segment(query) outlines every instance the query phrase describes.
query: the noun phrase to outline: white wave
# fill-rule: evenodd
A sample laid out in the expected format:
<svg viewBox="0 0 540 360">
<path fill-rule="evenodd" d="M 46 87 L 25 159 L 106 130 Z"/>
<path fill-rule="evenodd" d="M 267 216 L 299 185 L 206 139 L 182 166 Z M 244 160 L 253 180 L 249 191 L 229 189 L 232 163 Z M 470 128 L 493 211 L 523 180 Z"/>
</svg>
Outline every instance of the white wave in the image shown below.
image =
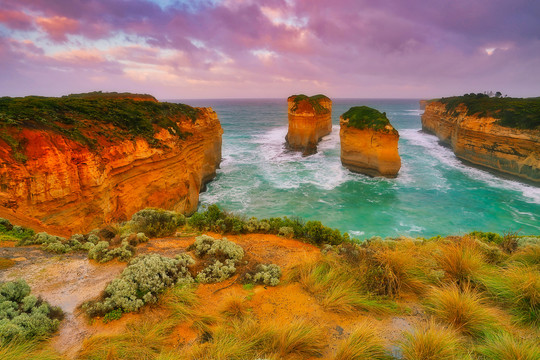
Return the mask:
<svg viewBox="0 0 540 360">
<path fill-rule="evenodd" d="M 415 232 L 417 233 L 427 230 L 423 227 L 412 224 L 406 224 L 402 222 L 401 222 L 398 224 L 402 227 L 409 228 L 405 231 L 408 232 Z"/>
<path fill-rule="evenodd" d="M 423 133 L 416 129 L 407 129 L 400 132 L 400 136 L 408 141 L 412 145 L 420 146 L 426 149 L 429 155 L 436 159 L 445 166 L 458 170 L 472 179 L 481 181 L 486 184 L 492 187 L 505 189 L 521 193 L 525 201 L 531 203 L 540 204 L 540 188 L 529 185 L 516 181 L 500 178 L 489 172 L 473 167 L 466 165 L 457 158 L 451 149 L 443 146 L 439 144 L 439 139 L 434 135 Z"/>
<path fill-rule="evenodd" d="M 361 236 L 365 234 L 365 233 L 366 232 L 362 231 L 349 230 L 348 233 L 352 236 Z"/>
</svg>

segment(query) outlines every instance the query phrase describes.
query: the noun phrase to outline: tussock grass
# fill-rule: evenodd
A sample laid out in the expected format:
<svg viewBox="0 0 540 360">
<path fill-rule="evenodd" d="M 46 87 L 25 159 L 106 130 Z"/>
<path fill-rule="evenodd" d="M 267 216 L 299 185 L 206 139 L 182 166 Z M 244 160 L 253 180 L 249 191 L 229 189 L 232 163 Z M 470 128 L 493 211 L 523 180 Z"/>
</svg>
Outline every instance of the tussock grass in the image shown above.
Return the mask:
<svg viewBox="0 0 540 360">
<path fill-rule="evenodd" d="M 454 240 L 448 244 L 440 246 L 440 253 L 435 255 L 435 259 L 440 267 L 445 273 L 446 280 L 456 283 L 461 286 L 467 286 L 477 278 L 482 273 L 485 268 L 485 260 L 484 255 L 477 245 L 474 239 L 466 236 Z"/>
<path fill-rule="evenodd" d="M 112 360 L 152 360 L 161 353 L 168 336 L 174 328 L 175 322 L 170 320 L 151 321 L 147 320 L 127 325 L 125 332 L 115 335 L 96 335 L 84 341 L 82 350 L 78 353 L 78 359 L 85 360 L 99 360 L 103 359 Z"/>
<path fill-rule="evenodd" d="M 526 266 L 518 264 L 509 267 L 501 272 L 494 273 L 484 279 L 483 283 L 489 294 L 507 306 L 518 322 L 535 326 L 540 328 L 540 268 L 537 266 Z"/>
<path fill-rule="evenodd" d="M 322 329 L 304 320 L 295 320 L 285 325 L 281 325 L 281 329 L 279 329 L 271 345 L 273 352 L 281 357 L 293 354 L 304 358 L 312 356 L 321 356 L 325 345 L 325 339 L 326 335 Z"/>
<path fill-rule="evenodd" d="M 463 334 L 473 336 L 482 336 L 485 332 L 493 329 L 495 325 L 496 321 L 481 295 L 476 292 L 469 287 L 461 289 L 456 285 L 452 285 L 444 288 L 434 288 L 425 301 L 425 306 L 428 312 L 432 314 L 439 320 L 450 325 L 455 329 Z"/>
<path fill-rule="evenodd" d="M 483 359 L 496 360 L 535 360 L 540 359 L 540 345 L 532 340 L 525 340 L 519 339 L 506 332 L 496 332 L 487 335 L 483 344 L 477 349 L 479 355 L 483 356 Z"/>
<path fill-rule="evenodd" d="M 366 359 L 379 360 L 385 360 L 390 359 L 384 348 L 382 340 L 375 331 L 372 325 L 366 322 L 360 325 L 351 333 L 349 337 L 340 344 L 333 360 L 362 360 Z"/>
<path fill-rule="evenodd" d="M 43 344 L 40 344 L 34 341 L 21 341 L 15 340 L 8 343 L 0 343 L 0 359 L 13 360 L 63 360 L 63 358 L 52 350 L 43 348 Z"/>
<path fill-rule="evenodd" d="M 408 360 L 454 360 L 463 359 L 463 355 L 462 342 L 458 333 L 454 330 L 436 324 L 431 322 L 426 325 L 418 327 L 414 331 L 404 333 L 404 339 L 400 345 L 402 352 L 403 359 Z"/>
<path fill-rule="evenodd" d="M 532 244 L 520 249 L 513 254 L 510 259 L 510 262 L 519 263 L 523 265 L 534 266 L 540 266 L 540 245 Z"/>
<path fill-rule="evenodd" d="M 233 297 L 226 298 L 223 303 L 221 310 L 222 314 L 228 317 L 239 318 L 246 316 L 249 310 L 248 306 L 245 301 L 245 299 L 237 296 L 231 296 Z"/>
<path fill-rule="evenodd" d="M 321 306 L 330 311 L 346 313 L 352 313 L 359 310 L 370 311 L 378 313 L 389 313 L 393 312 L 397 309 L 397 305 L 390 301 L 384 300 L 371 296 L 367 290 L 364 282 L 365 278 L 365 267 L 354 267 L 335 256 L 329 255 L 320 260 L 304 263 L 292 269 L 289 280 L 298 281 L 304 289 L 316 297 Z"/>
<path fill-rule="evenodd" d="M 179 321 L 187 319 L 193 312 L 193 308 L 198 302 L 197 296 L 195 292 L 197 287 L 190 285 L 178 285 L 168 289 L 162 297 L 161 302 L 165 308 L 169 310 L 174 318 Z"/>
</svg>

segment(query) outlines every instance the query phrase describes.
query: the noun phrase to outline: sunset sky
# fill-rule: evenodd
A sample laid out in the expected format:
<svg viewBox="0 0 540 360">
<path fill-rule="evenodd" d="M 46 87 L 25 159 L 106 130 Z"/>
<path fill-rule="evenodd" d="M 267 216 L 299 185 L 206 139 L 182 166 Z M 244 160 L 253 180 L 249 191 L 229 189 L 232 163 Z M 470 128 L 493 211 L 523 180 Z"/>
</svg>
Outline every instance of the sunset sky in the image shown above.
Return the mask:
<svg viewBox="0 0 540 360">
<path fill-rule="evenodd" d="M 540 0 L 530 0 L 203 0 L 199 1 L 147 0 L 0 0 L 0 96 L 48 95 L 52 96 L 96 90 L 150 93 L 161 99 L 253 97 L 285 97 L 293 93 L 324 93 L 332 97 L 357 97 L 426 98 L 492 90 L 513 96 L 540 96 Z"/>
</svg>

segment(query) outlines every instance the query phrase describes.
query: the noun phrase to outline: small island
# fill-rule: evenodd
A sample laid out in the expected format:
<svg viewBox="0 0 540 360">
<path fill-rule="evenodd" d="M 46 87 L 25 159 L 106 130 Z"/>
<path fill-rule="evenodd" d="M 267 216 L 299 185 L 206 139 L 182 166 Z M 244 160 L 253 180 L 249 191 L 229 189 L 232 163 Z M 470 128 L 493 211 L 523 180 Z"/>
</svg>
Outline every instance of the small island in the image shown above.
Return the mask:
<svg viewBox="0 0 540 360">
<path fill-rule="evenodd" d="M 351 108 L 340 117 L 341 160 L 343 165 L 351 171 L 373 176 L 396 177 L 401 166 L 401 160 L 398 151 L 398 147 L 399 133 L 390 123 L 385 113 L 382 113 L 375 109 L 365 106 Z"/>
<path fill-rule="evenodd" d="M 299 95 L 293 95 L 288 98 L 288 120 L 289 124 L 288 133 L 286 137 L 286 143 L 288 148 L 295 151 L 301 151 L 305 155 L 316 154 L 318 141 L 324 136 L 329 134 L 332 129 L 332 121 L 331 117 L 332 101 L 326 96 L 321 94 L 309 97 L 305 95 L 301 94 Z"/>
</svg>

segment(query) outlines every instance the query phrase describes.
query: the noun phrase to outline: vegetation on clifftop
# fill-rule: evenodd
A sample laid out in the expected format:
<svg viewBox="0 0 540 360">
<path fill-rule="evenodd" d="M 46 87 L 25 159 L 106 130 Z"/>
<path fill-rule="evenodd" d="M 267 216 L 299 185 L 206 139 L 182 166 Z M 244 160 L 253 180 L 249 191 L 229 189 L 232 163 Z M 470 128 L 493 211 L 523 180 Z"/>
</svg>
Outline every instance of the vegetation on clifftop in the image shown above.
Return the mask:
<svg viewBox="0 0 540 360">
<path fill-rule="evenodd" d="M 324 100 L 331 101 L 326 95 L 319 94 L 309 97 L 303 94 L 293 95 L 288 98 L 292 98 L 295 104 L 291 109 L 291 111 L 296 112 L 301 101 L 305 101 L 309 102 L 309 103 L 314 110 L 316 114 L 325 114 L 330 112 L 330 110 L 320 104 L 320 100 Z"/>
<path fill-rule="evenodd" d="M 468 116 L 491 117 L 499 119 L 498 124 L 507 127 L 521 129 L 536 129 L 540 128 L 540 97 L 532 98 L 491 97 L 485 94 L 480 93 L 476 94 L 472 93 L 461 96 L 443 98 L 439 99 L 440 102 L 446 105 L 446 113 L 454 115 L 461 104 L 466 106 Z"/>
<path fill-rule="evenodd" d="M 359 106 L 351 108 L 341 116 L 343 119 L 348 120 L 348 125 L 355 128 L 362 129 L 371 129 L 379 131 L 388 131 L 387 126 L 391 126 L 389 119 L 387 117 L 385 112 L 382 113 L 375 109 L 365 106 Z M 392 127 L 391 132 L 397 134 L 397 130 Z"/>
<path fill-rule="evenodd" d="M 159 146 L 159 141 L 154 138 L 157 129 L 162 128 L 167 130 L 172 134 L 182 139 L 189 135 L 180 131 L 176 122 L 185 119 L 194 122 L 199 115 L 199 110 L 188 105 L 159 102 L 149 95 L 144 95 L 124 93 L 96 93 L 76 94 L 60 97 L 51 97 L 29 96 L 21 98 L 0 97 L 0 139 L 4 140 L 12 149 L 18 160 L 24 161 L 24 144 L 19 143 L 15 134 L 23 128 L 46 129 L 60 134 L 94 149 L 97 145 L 96 137 L 100 136 L 112 139 L 131 139 L 137 137 L 144 137 L 152 146 Z M 114 129 L 103 128 L 103 125 L 112 125 Z"/>
</svg>

